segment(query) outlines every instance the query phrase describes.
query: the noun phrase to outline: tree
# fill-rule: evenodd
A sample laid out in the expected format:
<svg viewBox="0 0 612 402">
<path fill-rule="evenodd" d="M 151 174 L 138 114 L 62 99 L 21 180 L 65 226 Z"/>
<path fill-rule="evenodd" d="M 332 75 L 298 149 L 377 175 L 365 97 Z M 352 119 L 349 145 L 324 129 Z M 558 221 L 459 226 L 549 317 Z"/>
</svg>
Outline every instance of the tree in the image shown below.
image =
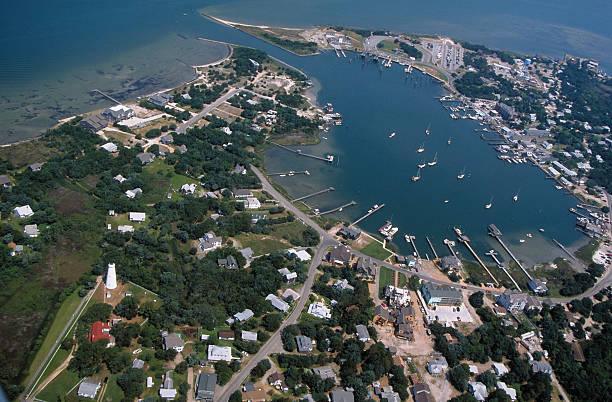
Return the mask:
<svg viewBox="0 0 612 402">
<path fill-rule="evenodd" d="M 217 380 L 220 385 L 225 385 L 231 378 L 233 374 L 233 372 L 229 366 L 225 361 L 220 361 L 216 363 L 215 364 L 215 371 L 217 375 Z"/>
<path fill-rule="evenodd" d="M 467 364 L 462 364 L 452 368 L 449 372 L 449 380 L 454 387 L 458 390 L 462 392 L 466 391 L 468 387 L 468 383 L 470 374 L 469 367 Z"/>
<path fill-rule="evenodd" d="M 414 275 L 410 277 L 409 281 L 409 285 L 408 285 L 411 290 L 416 291 L 420 288 L 420 280 L 418 276 Z"/>
<path fill-rule="evenodd" d="M 494 373 L 488 370 L 476 376 L 476 380 L 483 383 L 486 387 L 491 387 L 495 385 L 497 381 L 497 378 Z"/>
<path fill-rule="evenodd" d="M 144 390 L 143 384 L 144 378 L 144 374 L 142 370 L 133 368 L 128 368 L 122 375 L 117 378 L 117 383 L 123 391 L 126 397 L 131 398 L 135 398 L 139 396 Z"/>
<path fill-rule="evenodd" d="M 484 305 L 484 301 L 483 297 L 484 295 L 482 291 L 478 291 L 469 296 L 469 303 L 475 308 L 480 308 Z"/>
<path fill-rule="evenodd" d="M 263 325 L 266 330 L 270 332 L 273 332 L 277 330 L 282 322 L 282 317 L 283 316 L 278 313 L 271 313 L 264 316 L 263 321 Z"/>
<path fill-rule="evenodd" d="M 230 395 L 229 402 L 242 402 L 242 394 L 240 390 L 236 390 L 235 392 Z"/>
<path fill-rule="evenodd" d="M 130 296 L 125 296 L 117 305 L 113 311 L 117 315 L 123 317 L 129 320 L 135 317 L 138 313 L 138 300 Z"/>
</svg>

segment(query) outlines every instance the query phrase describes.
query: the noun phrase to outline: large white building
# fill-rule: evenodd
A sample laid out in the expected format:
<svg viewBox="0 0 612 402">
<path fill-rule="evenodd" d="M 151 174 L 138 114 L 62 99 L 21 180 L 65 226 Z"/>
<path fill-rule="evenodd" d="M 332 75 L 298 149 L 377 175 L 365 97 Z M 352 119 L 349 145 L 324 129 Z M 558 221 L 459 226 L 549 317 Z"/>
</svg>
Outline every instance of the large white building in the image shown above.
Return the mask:
<svg viewBox="0 0 612 402">
<path fill-rule="evenodd" d="M 226 347 L 214 345 L 208 345 L 208 360 L 214 362 L 224 360 L 222 361 L 231 362 L 231 347 L 227 346 Z"/>
<path fill-rule="evenodd" d="M 117 286 L 116 272 L 115 265 L 114 263 L 108 263 L 108 268 L 106 280 L 106 288 L 110 290 L 115 289 Z"/>
</svg>

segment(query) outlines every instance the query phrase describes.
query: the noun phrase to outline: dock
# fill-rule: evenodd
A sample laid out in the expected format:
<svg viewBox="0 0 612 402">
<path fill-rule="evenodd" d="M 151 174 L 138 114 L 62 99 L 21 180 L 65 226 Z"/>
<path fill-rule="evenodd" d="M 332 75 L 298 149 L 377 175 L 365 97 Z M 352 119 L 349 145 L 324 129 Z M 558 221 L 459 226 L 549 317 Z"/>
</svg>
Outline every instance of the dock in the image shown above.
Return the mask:
<svg viewBox="0 0 612 402">
<path fill-rule="evenodd" d="M 439 259 L 438 255 L 432 243 L 428 237 L 426 235 L 426 240 L 428 243 L 435 257 L 435 259 Z"/>
<path fill-rule="evenodd" d="M 382 204 L 376 208 L 372 209 L 370 212 L 366 213 L 366 214 L 350 224 L 349 226 L 353 226 L 356 225 L 373 214 L 381 209 L 386 205 L 384 203 Z"/>
<path fill-rule="evenodd" d="M 453 241 L 448 239 L 444 239 L 443 243 L 448 247 L 451 252 L 453 256 L 458 258 L 456 253 L 453 248 L 457 244 Z"/>
<path fill-rule="evenodd" d="M 267 140 L 270 143 L 297 155 L 308 157 L 319 160 L 324 161 L 328 163 L 332 163 L 334 159 L 332 154 L 327 157 L 322 157 L 314 155 L 304 153 L 300 150 L 294 150 L 290 148 L 280 144 Z"/>
<path fill-rule="evenodd" d="M 421 258 L 415 243 L 414 244 L 415 236 L 411 235 L 406 235 L 406 239 L 412 246 L 416 254 L 418 259 L 422 259 Z"/>
<path fill-rule="evenodd" d="M 509 278 L 513 283 L 517 289 L 517 290 L 522 291 L 519 285 L 518 284 L 510 274 L 507 270 L 505 265 L 497 258 L 495 250 L 491 250 L 488 252 L 484 254 L 490 256 L 491 256 L 494 260 L 499 268 L 503 270 L 504 272 Z"/>
<path fill-rule="evenodd" d="M 501 239 L 502 233 L 494 224 L 490 224 L 488 228 L 488 232 L 490 236 L 494 237 L 501 245 L 504 249 L 523 271 L 530 281 L 533 281 L 533 278 L 531 276 L 514 255 Z"/>
<path fill-rule="evenodd" d="M 461 232 L 461 230 L 457 228 L 454 228 L 460 242 L 464 244 L 476 259 L 478 263 L 482 266 L 489 276 L 494 280 L 497 285 L 499 285 L 498 281 L 489 270 L 487 267 L 471 246 L 470 243 L 469 237 Z"/>
<path fill-rule="evenodd" d="M 558 246 L 565 252 L 575 261 L 577 261 L 576 257 L 568 250 L 559 242 L 555 239 L 552 239 L 553 242 Z"/>
<path fill-rule="evenodd" d="M 114 102 L 119 105 L 121 105 L 121 102 L 120 102 L 109 95 L 105 93 L 100 90 L 96 89 L 93 89 L 92 92 L 96 92 L 103 96 L 104 97 Z"/>
<path fill-rule="evenodd" d="M 335 190 L 335 188 L 333 187 L 328 187 L 327 189 L 321 190 L 317 192 L 300 197 L 293 200 L 293 202 L 296 202 L 304 200 L 308 198 L 309 198 Z"/>
<path fill-rule="evenodd" d="M 576 215 L 581 217 L 584 218 L 590 219 L 589 217 L 579 212 L 575 209 L 574 208 L 570 208 L 570 212 L 576 214 Z"/>
<path fill-rule="evenodd" d="M 303 170 L 305 171 L 291 171 L 287 172 L 271 173 L 267 175 L 269 176 L 291 176 L 300 174 L 309 175 L 310 175 L 310 172 L 307 170 Z"/>
<path fill-rule="evenodd" d="M 318 216 L 327 214 L 342 210 L 344 208 L 358 204 L 354 201 L 352 201 L 350 202 L 345 204 L 327 211 L 321 212 L 313 216 Z"/>
</svg>

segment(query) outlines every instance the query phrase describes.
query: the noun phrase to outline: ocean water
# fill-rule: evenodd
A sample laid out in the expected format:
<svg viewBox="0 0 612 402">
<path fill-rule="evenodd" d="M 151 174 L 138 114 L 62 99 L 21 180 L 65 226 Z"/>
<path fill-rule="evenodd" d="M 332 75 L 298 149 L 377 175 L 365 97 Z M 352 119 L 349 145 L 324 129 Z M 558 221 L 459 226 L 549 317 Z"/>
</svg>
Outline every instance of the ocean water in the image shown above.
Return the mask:
<svg viewBox="0 0 612 402">
<path fill-rule="evenodd" d="M 376 2 L 360 0 L 312 0 L 307 2 L 295 0 L 136 0 L 126 1 L 58 0 L 53 2 L 33 0 L 5 5 L 0 16 L 0 123 L 0 143 L 9 143 L 37 135 L 62 118 L 107 106 L 109 101 L 90 92 L 95 88 L 108 92 L 120 100 L 132 99 L 138 96 L 177 85 L 194 77 L 190 64 L 204 64 L 223 56 L 227 50 L 223 45 L 197 40 L 201 37 L 260 47 L 283 59 L 293 59 L 287 53 L 201 17 L 198 10 L 240 22 L 287 26 L 310 26 L 318 24 L 341 24 L 354 26 L 383 28 L 422 33 L 439 33 L 491 46 L 529 53 L 541 53 L 561 57 L 566 53 L 599 58 L 604 67 L 612 67 L 612 26 L 607 22 L 612 13 L 612 1 L 588 0 L 577 4 L 569 0 L 494 2 L 480 0 L 427 2 L 408 0 L 397 2 Z"/>
<path fill-rule="evenodd" d="M 312 58 L 308 68 L 320 83 L 319 103 L 331 102 L 343 116 L 343 125 L 332 129 L 317 146 L 300 147 L 303 152 L 319 156 L 334 153 L 337 163 L 332 164 L 300 156 L 279 148 L 267 150 L 265 159 L 267 172 L 310 171 L 310 176 L 298 175 L 272 178 L 296 198 L 333 186 L 335 191 L 308 199 L 305 203 L 324 212 L 354 200 L 357 204 L 331 216 L 351 222 L 363 215 L 375 204 L 385 204 L 384 208 L 358 225 L 369 232 L 375 232 L 389 219 L 400 229 L 393 241 L 402 253 L 412 253 L 412 248 L 404 240 L 404 234 L 415 235 L 420 254 L 433 256 L 424 236 L 429 236 L 439 254 L 446 255 L 450 251 L 442 244 L 445 237 L 455 241 L 454 226 L 460 227 L 472 240 L 472 246 L 481 256 L 492 248 L 502 251 L 495 240 L 487 236 L 487 226 L 493 222 L 503 233 L 504 241 L 523 259 L 531 264 L 549 260 L 564 253 L 552 242 L 553 238 L 566 245 L 582 244 L 585 237 L 574 229 L 575 218 L 568 209 L 576 204 L 575 198 L 557 190 L 539 169 L 530 164 L 512 164 L 499 160 L 495 151 L 473 130 L 482 128 L 473 120 L 452 120 L 437 98 L 447 93 L 436 81 L 417 71 L 407 75 L 400 65 L 385 69 L 352 53 L 348 58 L 339 58 L 331 51 Z M 421 181 L 412 182 L 419 163 L 432 160 L 437 152 L 438 163 L 435 167 L 426 166 L 421 172 Z M 465 167 L 466 176 L 462 181 L 456 177 Z M 458 246 L 464 257 L 472 258 L 467 250 Z M 483 208 L 493 198 L 491 210 Z M 425 130 L 430 124 L 431 135 L 426 135 Z M 425 152 L 415 152 L 423 144 Z M 511 200 L 518 193 L 518 203 Z"/>
</svg>

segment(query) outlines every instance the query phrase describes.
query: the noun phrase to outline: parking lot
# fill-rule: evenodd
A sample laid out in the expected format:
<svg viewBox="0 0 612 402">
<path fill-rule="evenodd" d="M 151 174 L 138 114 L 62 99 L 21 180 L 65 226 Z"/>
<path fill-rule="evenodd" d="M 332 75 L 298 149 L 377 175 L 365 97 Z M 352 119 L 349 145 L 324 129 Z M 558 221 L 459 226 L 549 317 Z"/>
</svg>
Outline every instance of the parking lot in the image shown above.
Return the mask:
<svg viewBox="0 0 612 402">
<path fill-rule="evenodd" d="M 471 323 L 474 321 L 466 306 L 463 303 L 460 307 L 448 306 L 439 306 L 435 307 L 435 310 L 425 307 L 425 314 L 429 322 L 435 321 L 444 322 L 462 322 Z"/>
</svg>

